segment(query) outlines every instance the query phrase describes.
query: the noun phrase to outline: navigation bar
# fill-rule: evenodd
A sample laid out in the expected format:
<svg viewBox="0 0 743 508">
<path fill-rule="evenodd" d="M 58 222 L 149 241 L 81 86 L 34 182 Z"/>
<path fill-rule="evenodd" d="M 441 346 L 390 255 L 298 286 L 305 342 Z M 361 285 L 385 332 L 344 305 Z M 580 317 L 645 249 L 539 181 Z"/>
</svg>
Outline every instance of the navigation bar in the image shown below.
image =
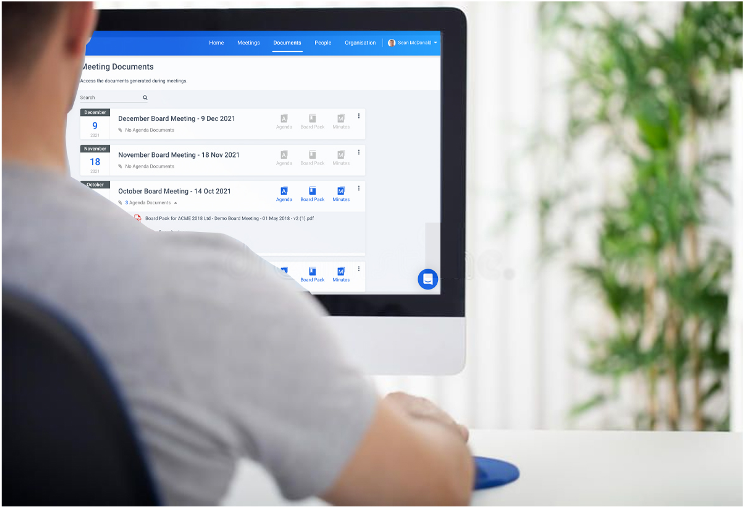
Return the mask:
<svg viewBox="0 0 743 508">
<path fill-rule="evenodd" d="M 353 32 L 236 32 L 162 31 L 158 32 L 144 31 L 139 32 L 125 31 L 96 31 L 86 47 L 86 56 L 138 56 L 142 55 L 161 56 L 165 55 L 194 56 L 234 56 L 245 55 L 256 56 L 267 55 L 278 56 L 331 55 L 404 56 L 440 56 L 441 32 L 383 32 L 375 31 Z"/>
</svg>

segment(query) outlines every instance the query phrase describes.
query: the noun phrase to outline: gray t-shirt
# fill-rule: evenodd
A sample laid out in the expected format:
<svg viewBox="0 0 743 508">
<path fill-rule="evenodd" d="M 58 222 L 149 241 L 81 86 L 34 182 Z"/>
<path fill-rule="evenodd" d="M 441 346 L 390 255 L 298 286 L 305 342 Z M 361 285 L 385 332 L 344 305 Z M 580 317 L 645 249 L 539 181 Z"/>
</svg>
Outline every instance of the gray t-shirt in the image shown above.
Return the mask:
<svg viewBox="0 0 743 508">
<path fill-rule="evenodd" d="M 37 296 L 80 325 L 108 362 L 138 426 L 160 490 L 169 504 L 217 504 L 226 492 L 238 458 L 247 456 L 261 463 L 275 478 L 284 496 L 293 499 L 320 494 L 332 484 L 357 447 L 373 416 L 377 398 L 371 385 L 342 356 L 315 300 L 278 275 L 274 268 L 242 244 L 224 235 L 152 231 L 103 197 L 69 177 L 4 162 L 2 182 L 3 206 L 3 285 Z"/>
</svg>

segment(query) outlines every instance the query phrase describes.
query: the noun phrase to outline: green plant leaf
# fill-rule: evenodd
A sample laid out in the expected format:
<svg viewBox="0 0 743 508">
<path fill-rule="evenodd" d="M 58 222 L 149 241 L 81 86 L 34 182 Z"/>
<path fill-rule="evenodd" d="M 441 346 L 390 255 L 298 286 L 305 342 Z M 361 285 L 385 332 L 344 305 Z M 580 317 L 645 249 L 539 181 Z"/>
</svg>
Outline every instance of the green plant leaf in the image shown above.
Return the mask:
<svg viewBox="0 0 743 508">
<path fill-rule="evenodd" d="M 608 397 L 602 393 L 598 393 L 593 396 L 587 400 L 573 406 L 571 409 L 569 414 L 571 418 L 575 418 L 603 404 L 607 401 Z"/>
<path fill-rule="evenodd" d="M 706 390 L 705 390 L 701 397 L 702 403 L 706 402 L 714 395 L 722 390 L 723 386 L 722 381 L 718 379 Z"/>
</svg>

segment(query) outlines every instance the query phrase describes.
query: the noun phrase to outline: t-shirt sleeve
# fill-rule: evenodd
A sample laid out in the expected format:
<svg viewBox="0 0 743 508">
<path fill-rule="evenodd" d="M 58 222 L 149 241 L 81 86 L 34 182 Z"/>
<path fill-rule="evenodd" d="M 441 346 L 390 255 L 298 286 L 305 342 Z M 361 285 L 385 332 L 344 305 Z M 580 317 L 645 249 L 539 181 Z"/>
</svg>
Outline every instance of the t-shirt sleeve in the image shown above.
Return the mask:
<svg viewBox="0 0 743 508">
<path fill-rule="evenodd" d="M 220 322 L 212 336 L 218 336 L 216 358 L 220 369 L 217 392 L 223 410 L 239 437 L 239 455 L 248 456 L 259 462 L 272 474 L 285 498 L 294 499 L 321 494 L 331 486 L 357 448 L 373 417 L 378 398 L 372 385 L 342 354 L 332 330 L 324 318 L 324 309 L 308 294 L 299 292 L 296 285 L 283 279 L 272 266 L 248 250 L 216 265 L 211 301 L 210 323 Z"/>
</svg>

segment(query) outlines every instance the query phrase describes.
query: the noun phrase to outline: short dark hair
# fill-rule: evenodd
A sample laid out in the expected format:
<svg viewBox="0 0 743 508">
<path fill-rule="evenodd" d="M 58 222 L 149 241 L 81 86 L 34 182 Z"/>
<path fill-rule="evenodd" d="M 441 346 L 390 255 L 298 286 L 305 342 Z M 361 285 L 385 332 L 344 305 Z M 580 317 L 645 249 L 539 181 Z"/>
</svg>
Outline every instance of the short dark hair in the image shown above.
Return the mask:
<svg viewBox="0 0 743 508">
<path fill-rule="evenodd" d="M 3 77 L 9 72 L 15 72 L 28 69 L 32 66 L 42 51 L 49 36 L 49 30 L 64 6 L 65 2 L 14 2 L 2 1 L 2 71 Z"/>
</svg>

